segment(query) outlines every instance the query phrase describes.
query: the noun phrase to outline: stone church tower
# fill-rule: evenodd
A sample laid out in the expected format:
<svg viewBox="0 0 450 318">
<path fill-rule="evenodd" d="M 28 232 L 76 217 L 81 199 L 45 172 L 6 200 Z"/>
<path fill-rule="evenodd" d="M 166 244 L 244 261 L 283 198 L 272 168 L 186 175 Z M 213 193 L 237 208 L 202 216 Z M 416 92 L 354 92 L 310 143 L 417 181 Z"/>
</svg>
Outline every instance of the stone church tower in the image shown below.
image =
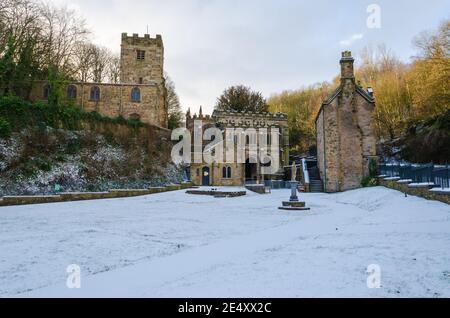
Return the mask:
<svg viewBox="0 0 450 318">
<path fill-rule="evenodd" d="M 324 185 L 325 192 L 336 192 L 359 188 L 363 178 L 369 174 L 369 167 L 371 160 L 377 160 L 376 145 L 376 137 L 374 133 L 373 114 L 375 106 L 375 100 L 371 91 L 367 91 L 357 84 L 354 73 L 354 60 L 350 51 L 342 52 L 341 65 L 341 76 L 340 85 L 328 99 L 324 102 L 316 119 L 318 168 Z"/>
<path fill-rule="evenodd" d="M 121 77 L 121 83 L 146 84 L 163 82 L 164 48 L 161 35 L 157 35 L 156 38 L 152 38 L 147 34 L 140 38 L 136 33 L 129 37 L 126 32 L 122 34 L 121 49 L 121 61 L 120 65 Z"/>
<path fill-rule="evenodd" d="M 109 117 L 116 117 L 121 116 L 126 119 L 139 120 L 144 123 L 164 128 L 168 127 L 168 116 L 167 93 L 164 77 L 164 48 L 161 34 L 152 39 L 148 33 L 141 37 L 136 33 L 130 36 L 126 33 L 121 34 L 120 83 L 71 82 L 66 84 L 65 93 L 61 98 L 64 103 L 76 105 L 86 112 L 96 112 Z M 48 82 L 43 81 L 35 84 L 30 95 L 31 101 L 48 101 L 50 87 Z"/>
</svg>

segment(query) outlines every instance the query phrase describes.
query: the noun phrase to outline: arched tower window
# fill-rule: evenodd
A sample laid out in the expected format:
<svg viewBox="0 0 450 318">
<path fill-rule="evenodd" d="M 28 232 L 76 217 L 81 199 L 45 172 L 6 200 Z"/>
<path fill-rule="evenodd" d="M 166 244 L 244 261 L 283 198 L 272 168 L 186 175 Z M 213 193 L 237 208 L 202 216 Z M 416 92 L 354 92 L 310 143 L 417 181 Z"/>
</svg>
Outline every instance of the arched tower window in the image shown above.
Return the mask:
<svg viewBox="0 0 450 318">
<path fill-rule="evenodd" d="M 91 88 L 90 95 L 90 100 L 93 101 L 99 101 L 100 99 L 100 88 L 98 86 L 94 86 Z"/>
<path fill-rule="evenodd" d="M 77 97 L 77 87 L 74 85 L 69 85 L 67 89 L 67 97 L 70 99 L 76 99 Z"/>
<path fill-rule="evenodd" d="M 132 89 L 131 94 L 131 98 L 132 102 L 140 102 L 141 100 L 141 93 L 139 88 L 137 87 L 136 87 Z"/>
<path fill-rule="evenodd" d="M 233 168 L 229 167 L 227 169 L 227 178 L 231 179 L 232 177 L 232 169 Z"/>
<path fill-rule="evenodd" d="M 43 90 L 43 97 L 44 99 L 48 99 L 50 94 L 50 87 L 47 83 L 47 85 L 44 85 Z"/>
</svg>

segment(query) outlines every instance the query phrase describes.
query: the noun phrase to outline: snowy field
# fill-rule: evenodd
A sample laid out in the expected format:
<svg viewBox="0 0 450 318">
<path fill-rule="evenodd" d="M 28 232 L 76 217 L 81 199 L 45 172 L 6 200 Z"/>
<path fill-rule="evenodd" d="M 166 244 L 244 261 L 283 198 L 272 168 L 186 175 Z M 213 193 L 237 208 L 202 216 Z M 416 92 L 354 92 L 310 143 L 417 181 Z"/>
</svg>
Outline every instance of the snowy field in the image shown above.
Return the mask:
<svg viewBox="0 0 450 318">
<path fill-rule="evenodd" d="M 331 195 L 323 194 L 301 194 L 311 208 L 310 212 L 282 212 L 277 209 L 281 202 L 289 197 L 289 190 L 278 190 L 269 195 L 259 195 L 249 192 L 246 197 L 227 199 L 188 195 L 181 191 L 131 198 L 75 202 L 0 208 L 0 297 L 98 297 L 334 297 L 450 297 L 450 205 L 414 197 L 405 198 L 402 193 L 378 187 Z M 78 264 L 81 268 L 81 289 L 68 289 L 66 267 L 71 264 Z M 367 288 L 367 268 L 372 263 L 381 267 L 381 289 Z"/>
</svg>

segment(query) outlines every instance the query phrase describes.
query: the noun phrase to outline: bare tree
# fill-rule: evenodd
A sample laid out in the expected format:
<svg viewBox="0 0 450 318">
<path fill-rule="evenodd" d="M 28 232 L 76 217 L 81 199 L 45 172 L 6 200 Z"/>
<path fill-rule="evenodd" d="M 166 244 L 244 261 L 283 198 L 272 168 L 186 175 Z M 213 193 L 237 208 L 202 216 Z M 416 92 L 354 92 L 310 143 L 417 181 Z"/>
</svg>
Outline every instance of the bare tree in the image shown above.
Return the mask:
<svg viewBox="0 0 450 318">
<path fill-rule="evenodd" d="M 182 123 L 182 118 L 183 116 L 181 106 L 178 95 L 175 90 L 175 85 L 173 81 L 166 72 L 164 75 L 165 80 L 165 84 L 167 92 L 167 100 L 166 98 L 167 105 L 168 117 L 168 122 L 169 129 L 174 129 L 180 127 Z"/>
<path fill-rule="evenodd" d="M 120 82 L 120 58 L 121 57 L 116 54 L 111 54 L 108 63 L 107 69 L 109 82 L 114 83 L 116 84 Z"/>
<path fill-rule="evenodd" d="M 48 64 L 55 65 L 59 71 L 66 72 L 70 74 L 74 72 L 73 61 L 73 57 L 78 49 L 77 44 L 86 40 L 86 37 L 89 33 L 85 26 L 85 21 L 77 16 L 75 12 L 64 7 L 59 8 L 52 6 L 49 4 L 43 4 L 40 9 L 43 22 L 44 39 L 43 40 L 47 53 Z"/>
<path fill-rule="evenodd" d="M 101 47 L 93 46 L 92 51 L 92 78 L 94 82 L 100 83 L 104 82 L 107 76 L 108 66 L 110 62 L 111 55 L 108 49 Z"/>
<path fill-rule="evenodd" d="M 74 75 L 75 79 L 82 82 L 86 82 L 90 80 L 91 70 L 93 58 L 93 45 L 89 43 L 85 42 L 79 42 L 78 49 L 75 53 L 73 57 L 73 61 L 76 71 Z"/>
</svg>

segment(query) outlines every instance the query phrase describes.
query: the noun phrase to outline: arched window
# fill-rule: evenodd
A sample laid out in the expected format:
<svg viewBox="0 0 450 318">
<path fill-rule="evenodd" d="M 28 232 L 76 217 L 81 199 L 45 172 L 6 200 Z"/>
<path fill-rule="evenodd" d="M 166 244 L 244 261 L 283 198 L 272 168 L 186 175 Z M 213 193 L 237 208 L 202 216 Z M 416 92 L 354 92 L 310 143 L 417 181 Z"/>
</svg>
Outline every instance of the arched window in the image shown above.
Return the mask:
<svg viewBox="0 0 450 318">
<path fill-rule="evenodd" d="M 90 100 L 93 101 L 99 101 L 100 99 L 100 88 L 98 86 L 94 86 L 91 88 L 90 95 Z"/>
<path fill-rule="evenodd" d="M 77 97 L 77 87 L 74 85 L 69 85 L 67 89 L 67 97 L 70 99 L 76 99 Z"/>
<path fill-rule="evenodd" d="M 223 179 L 231 179 L 232 177 L 232 168 L 230 167 L 223 167 L 222 173 L 223 177 Z"/>
<path fill-rule="evenodd" d="M 141 100 L 141 96 L 140 89 L 137 87 L 136 87 L 132 89 L 131 94 L 131 98 L 132 102 L 140 102 Z"/>
<path fill-rule="evenodd" d="M 44 99 L 48 99 L 50 94 L 50 87 L 48 84 L 44 86 L 43 89 L 43 97 Z"/>
</svg>

